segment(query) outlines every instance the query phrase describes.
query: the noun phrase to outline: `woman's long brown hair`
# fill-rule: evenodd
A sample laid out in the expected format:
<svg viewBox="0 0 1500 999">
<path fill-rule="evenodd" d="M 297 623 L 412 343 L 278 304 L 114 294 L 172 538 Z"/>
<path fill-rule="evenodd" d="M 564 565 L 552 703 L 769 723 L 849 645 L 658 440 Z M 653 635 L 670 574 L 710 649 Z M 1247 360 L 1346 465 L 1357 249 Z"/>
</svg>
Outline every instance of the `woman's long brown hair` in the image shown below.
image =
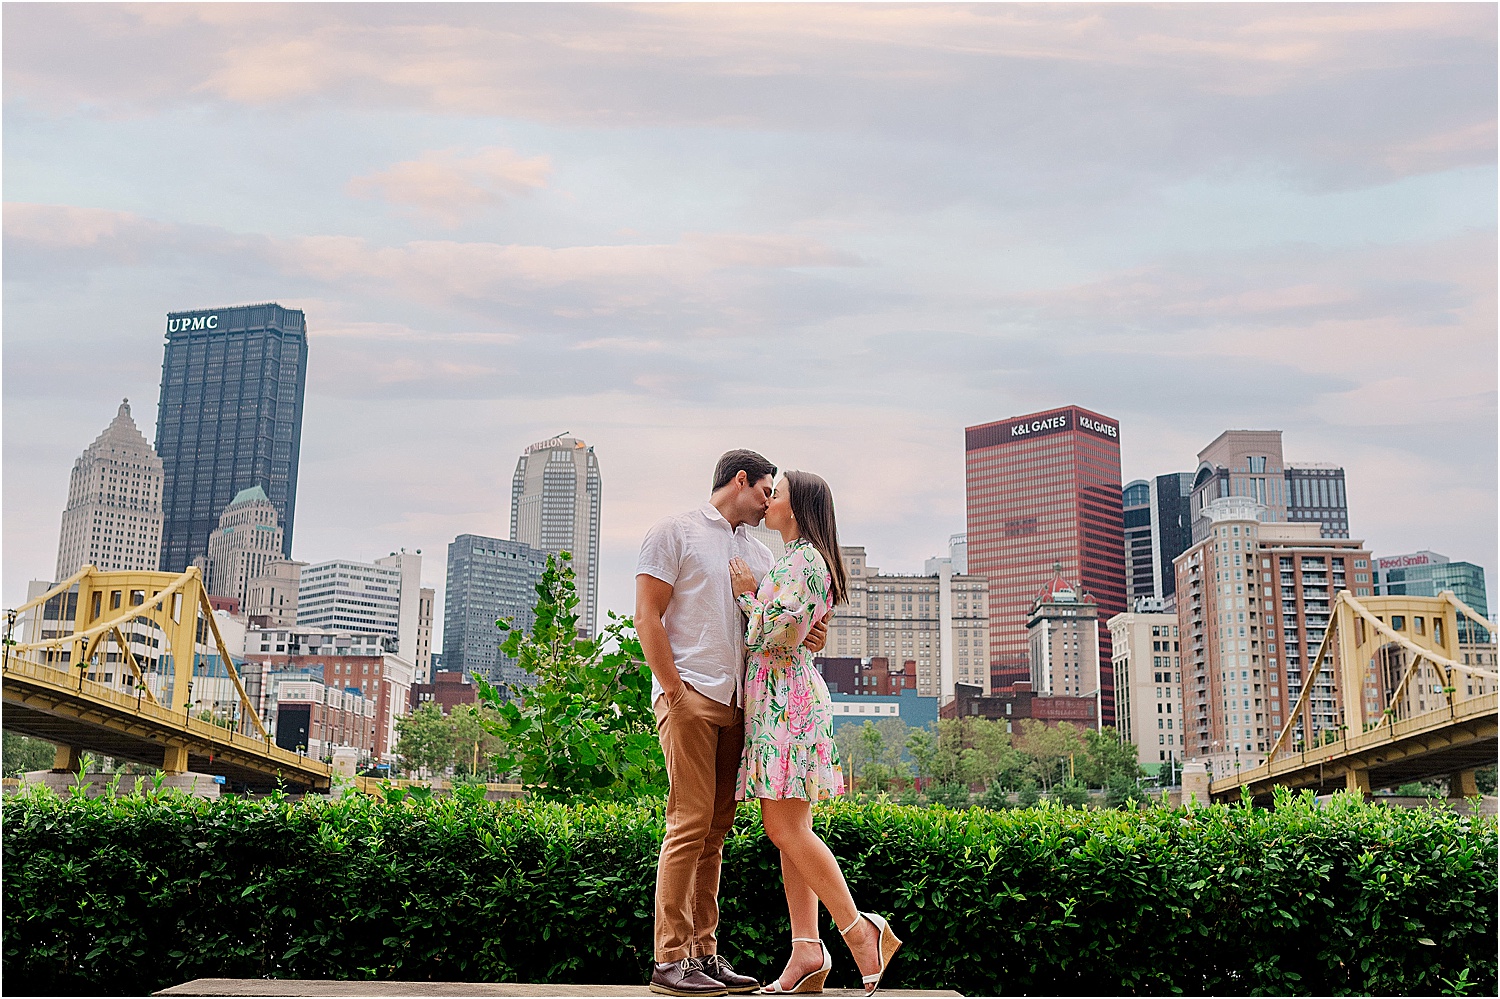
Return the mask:
<svg viewBox="0 0 1500 999">
<path fill-rule="evenodd" d="M 802 535 L 821 553 L 828 567 L 831 577 L 830 597 L 831 605 L 843 604 L 847 599 L 847 579 L 840 552 L 832 493 L 826 481 L 816 474 L 789 469 L 785 474 L 792 514 Z"/>
</svg>

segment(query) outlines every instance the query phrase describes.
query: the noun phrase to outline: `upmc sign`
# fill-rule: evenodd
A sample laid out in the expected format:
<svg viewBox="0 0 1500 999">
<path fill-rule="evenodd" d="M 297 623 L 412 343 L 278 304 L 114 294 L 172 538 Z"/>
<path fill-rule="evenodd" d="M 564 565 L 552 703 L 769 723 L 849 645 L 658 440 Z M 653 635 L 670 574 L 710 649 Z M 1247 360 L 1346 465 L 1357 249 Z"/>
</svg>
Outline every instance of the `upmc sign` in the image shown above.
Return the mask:
<svg viewBox="0 0 1500 999">
<path fill-rule="evenodd" d="M 218 329 L 219 317 L 216 313 L 215 315 L 182 317 L 174 318 L 169 317 L 167 321 L 167 331 L 171 332 Z"/>
<path fill-rule="evenodd" d="M 1005 444 L 1073 430 L 1081 431 L 1118 441 L 1119 431 L 1117 422 L 1071 408 L 1010 421 L 966 429 L 966 446 L 968 450 Z"/>
</svg>

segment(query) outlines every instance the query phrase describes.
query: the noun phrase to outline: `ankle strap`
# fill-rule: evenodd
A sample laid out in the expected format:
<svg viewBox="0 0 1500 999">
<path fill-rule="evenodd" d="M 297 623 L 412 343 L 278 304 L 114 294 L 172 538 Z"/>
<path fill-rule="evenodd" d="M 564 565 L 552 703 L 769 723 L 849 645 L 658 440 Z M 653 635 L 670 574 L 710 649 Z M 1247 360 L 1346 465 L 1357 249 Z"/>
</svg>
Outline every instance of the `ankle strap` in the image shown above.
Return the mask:
<svg viewBox="0 0 1500 999">
<path fill-rule="evenodd" d="M 864 918 L 863 913 L 857 913 L 855 919 L 846 927 L 838 929 L 841 935 L 846 935 Z"/>
<path fill-rule="evenodd" d="M 791 938 L 792 942 L 810 942 L 821 943 L 820 938 L 802 938 L 795 937 Z"/>
</svg>

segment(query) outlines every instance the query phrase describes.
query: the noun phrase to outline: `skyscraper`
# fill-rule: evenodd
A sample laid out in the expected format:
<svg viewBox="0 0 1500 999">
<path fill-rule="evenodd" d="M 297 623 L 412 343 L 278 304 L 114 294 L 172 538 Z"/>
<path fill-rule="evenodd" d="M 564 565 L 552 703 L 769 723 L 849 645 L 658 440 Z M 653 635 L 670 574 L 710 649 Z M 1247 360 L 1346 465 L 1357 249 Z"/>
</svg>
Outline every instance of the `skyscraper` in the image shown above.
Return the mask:
<svg viewBox="0 0 1500 999">
<path fill-rule="evenodd" d="M 1045 696 L 1100 697 L 1103 666 L 1100 657 L 1100 633 L 1097 604 L 1092 596 L 1057 572 L 1034 598 L 1027 620 L 1032 691 Z"/>
<path fill-rule="evenodd" d="M 967 535 L 969 572 L 988 578 L 990 654 L 997 685 L 1031 679 L 1027 620 L 1036 596 L 1058 571 L 1096 598 L 1099 625 L 1125 609 L 1124 547 L 1118 422 L 1074 405 L 966 428 Z M 1113 725 L 1112 653 L 1107 630 L 1100 630 L 1102 724 Z"/>
<path fill-rule="evenodd" d="M 468 674 L 476 673 L 494 682 L 517 685 L 529 682 L 531 677 L 500 653 L 499 646 L 505 636 L 496 626 L 497 619 L 510 618 L 515 629 L 529 629 L 534 621 L 535 588 L 545 567 L 546 555 L 523 543 L 473 535 L 460 535 L 448 547 L 442 659 L 443 669 Z"/>
<path fill-rule="evenodd" d="M 1348 589 L 1357 598 L 1370 596 L 1369 555 L 1360 541 L 1324 538 L 1319 524 L 1268 521 L 1266 507 L 1248 496 L 1214 498 L 1200 512 L 1208 523 L 1207 533 L 1177 560 L 1178 588 L 1177 615 L 1181 632 L 1184 708 L 1189 719 L 1185 755 L 1207 761 L 1216 776 L 1261 764 L 1295 704 L 1329 622 L 1331 606 L 1339 590 Z M 1304 717 L 1295 720 L 1294 739 L 1309 739 L 1338 728 L 1342 701 L 1331 674 L 1325 671 L 1315 683 Z"/>
<path fill-rule="evenodd" d="M 1182 761 L 1185 735 L 1181 681 L 1182 677 L 1179 629 L 1176 614 L 1130 611 L 1109 619 L 1114 656 L 1113 662 L 1116 690 L 1116 727 L 1122 741 L 1136 745 L 1138 762 L 1146 765 Z"/>
<path fill-rule="evenodd" d="M 575 437 L 564 435 L 532 444 L 521 454 L 514 474 L 511 513 L 511 539 L 546 553 L 571 552 L 579 600 L 579 632 L 592 638 L 596 633 L 597 593 L 601 499 L 601 481 L 594 449 Z"/>
<path fill-rule="evenodd" d="M 1232 430 L 1223 432 L 1198 454 L 1199 466 L 1194 475 L 1191 500 L 1193 544 L 1206 538 L 1210 525 L 1203 511 L 1208 503 L 1218 498 L 1246 498 L 1264 506 L 1266 522 L 1312 522 L 1320 524 L 1321 537 L 1348 538 L 1349 530 L 1344 470 L 1336 465 L 1316 463 L 1287 464 L 1283 458 L 1281 430 Z"/>
<path fill-rule="evenodd" d="M 1151 483 L 1141 478 L 1126 485 L 1122 492 L 1126 598 L 1127 606 L 1134 608 L 1137 600 L 1143 597 L 1158 597 L 1153 570 L 1154 539 L 1151 512 Z"/>
<path fill-rule="evenodd" d="M 163 505 L 164 517 L 159 567 L 165 571 L 181 571 L 205 553 L 220 514 L 240 491 L 259 484 L 275 508 L 283 532 L 282 557 L 291 558 L 297 477 L 306 371 L 306 323 L 302 311 L 270 303 L 168 314 L 155 448 L 164 467 Z"/>
<path fill-rule="evenodd" d="M 1424 550 L 1412 553 L 1378 558 L 1373 561 L 1375 595 L 1437 596 L 1444 590 L 1453 591 L 1456 597 L 1482 616 L 1488 616 L 1485 574 L 1483 567 L 1469 562 L 1451 562 L 1447 556 Z M 1460 641 L 1468 642 L 1485 639 L 1469 637 L 1474 626 L 1467 618 L 1459 617 L 1457 624 Z"/>
<path fill-rule="evenodd" d="M 953 571 L 951 556 L 928 559 L 923 574 L 883 574 L 869 563 L 864 546 L 845 546 L 840 547 L 848 584 L 848 602 L 833 615 L 826 652 L 829 657 L 859 659 L 884 657 L 895 670 L 909 663 L 919 696 L 937 696 L 944 704 L 953 698 L 955 682 L 974 684 L 989 694 L 987 580 Z"/>
<path fill-rule="evenodd" d="M 162 462 L 135 425 L 127 398 L 121 404 L 113 421 L 76 461 L 70 479 L 68 501 L 62 516 L 55 580 L 62 581 L 89 563 L 102 570 L 156 570 L 162 529 Z"/>
<path fill-rule="evenodd" d="M 251 581 L 261 576 L 272 562 L 282 562 L 283 535 L 278 523 L 275 509 L 260 486 L 255 485 L 239 492 L 220 517 L 218 527 L 210 537 L 208 545 L 209 570 L 207 583 L 210 594 L 238 599 L 242 611 L 248 603 Z"/>
<path fill-rule="evenodd" d="M 1153 545 L 1153 577 L 1156 588 L 1156 596 L 1164 600 L 1172 598 L 1175 592 L 1176 576 L 1174 566 L 1175 559 L 1192 544 L 1191 500 L 1193 472 L 1180 472 L 1156 476 L 1151 482 L 1151 509 Z"/>
<path fill-rule="evenodd" d="M 1189 473 L 1171 473 L 1148 479 L 1137 479 L 1126 485 L 1122 493 L 1124 523 L 1127 605 L 1134 609 L 1138 599 L 1145 598 L 1168 601 L 1176 591 L 1173 562 L 1191 543 L 1191 522 L 1189 507 L 1193 475 Z"/>
</svg>

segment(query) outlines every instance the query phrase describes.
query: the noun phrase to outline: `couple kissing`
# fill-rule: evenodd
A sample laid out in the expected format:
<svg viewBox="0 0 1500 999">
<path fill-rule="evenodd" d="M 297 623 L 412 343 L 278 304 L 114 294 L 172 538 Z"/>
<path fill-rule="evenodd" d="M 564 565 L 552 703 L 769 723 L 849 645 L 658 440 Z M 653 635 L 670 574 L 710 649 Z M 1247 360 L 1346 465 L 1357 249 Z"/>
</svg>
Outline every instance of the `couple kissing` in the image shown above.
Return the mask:
<svg viewBox="0 0 1500 999">
<path fill-rule="evenodd" d="M 653 992 L 686 997 L 749 993 L 818 993 L 832 966 L 832 956 L 819 934 L 818 903 L 823 902 L 858 965 L 868 994 L 873 993 L 901 942 L 881 915 L 858 911 L 835 857 L 811 826 L 811 804 L 845 792 L 845 781 L 833 738 L 832 699 L 812 660 L 826 640 L 826 617 L 846 597 L 847 585 L 839 551 L 832 493 L 822 477 L 792 470 L 777 480 L 776 467 L 754 451 L 733 450 L 719 458 L 709 500 L 697 509 L 659 520 L 644 539 L 637 565 L 635 623 L 653 679 L 652 700 L 670 785 L 656 882 Z M 778 849 L 792 933 L 792 952 L 780 977 L 766 986 L 733 969 L 718 950 L 718 894 L 723 847 L 740 800 L 757 799 L 765 832 Z M 745 529 L 762 522 L 782 535 L 786 549 L 779 559 Z"/>
</svg>

